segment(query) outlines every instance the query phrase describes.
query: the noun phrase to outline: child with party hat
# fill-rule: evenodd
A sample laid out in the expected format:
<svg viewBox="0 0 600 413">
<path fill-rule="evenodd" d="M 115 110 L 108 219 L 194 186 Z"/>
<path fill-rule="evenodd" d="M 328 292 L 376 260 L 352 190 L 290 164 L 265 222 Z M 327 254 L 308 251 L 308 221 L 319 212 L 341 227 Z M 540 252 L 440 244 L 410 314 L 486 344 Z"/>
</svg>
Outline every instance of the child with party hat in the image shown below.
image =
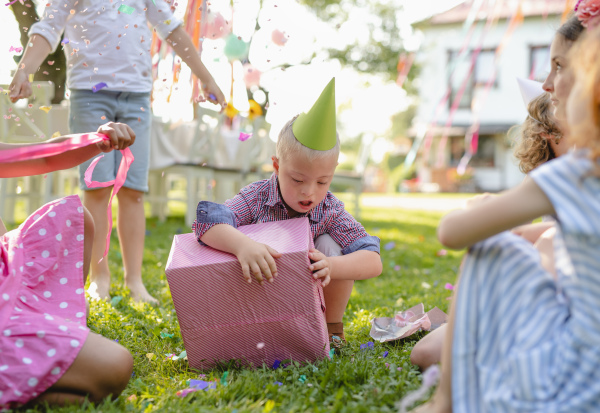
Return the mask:
<svg viewBox="0 0 600 413">
<path fill-rule="evenodd" d="M 216 249 L 234 254 L 240 262 L 244 276 L 248 283 L 252 283 L 252 276 L 262 285 L 264 281 L 276 283 L 277 271 L 276 259 L 282 255 L 269 246 L 254 241 L 235 228 L 240 226 L 303 217 L 308 217 L 315 246 L 309 253 L 311 263 L 309 267 L 316 279 L 322 279 L 326 309 L 326 318 L 330 341 L 336 348 L 345 343 L 342 319 L 352 290 L 354 281 L 378 276 L 382 270 L 380 255 L 380 240 L 366 232 L 363 226 L 344 209 L 344 204 L 328 191 L 338 162 L 340 143 L 336 128 L 335 79 L 332 79 L 309 111 L 296 116 L 286 123 L 280 132 L 276 147 L 276 155 L 272 157 L 274 172 L 270 178 L 253 183 L 245 187 L 234 197 L 221 205 L 202 200 L 197 207 L 197 218 L 192 227 L 198 240 Z"/>
</svg>

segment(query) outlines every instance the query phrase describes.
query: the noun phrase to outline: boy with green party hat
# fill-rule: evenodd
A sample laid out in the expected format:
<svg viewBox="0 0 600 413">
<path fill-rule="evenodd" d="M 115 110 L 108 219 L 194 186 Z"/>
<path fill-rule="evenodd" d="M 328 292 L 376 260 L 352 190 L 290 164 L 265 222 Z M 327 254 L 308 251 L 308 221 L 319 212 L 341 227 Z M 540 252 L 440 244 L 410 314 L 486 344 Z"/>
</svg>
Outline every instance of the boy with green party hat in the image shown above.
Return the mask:
<svg viewBox="0 0 600 413">
<path fill-rule="evenodd" d="M 238 195 L 221 205 L 206 201 L 199 202 L 197 210 L 197 218 L 192 227 L 199 242 L 206 244 L 216 249 L 236 255 L 241 265 L 245 279 L 250 283 L 253 275 L 262 286 L 264 279 L 272 283 L 277 275 L 276 259 L 282 255 L 265 244 L 257 243 L 236 229 L 239 226 L 308 216 L 315 245 L 308 255 L 312 262 L 309 268 L 314 274 L 315 279 L 321 279 L 326 307 L 326 318 L 330 340 L 338 348 L 345 340 L 342 320 L 352 289 L 354 280 L 366 279 L 378 276 L 382 270 L 379 239 L 366 233 L 365 229 L 344 208 L 344 204 L 328 191 L 338 162 L 340 144 L 336 129 L 335 79 L 332 79 L 309 111 L 293 118 L 281 129 L 276 146 L 276 156 L 272 157 L 274 172 L 270 179 L 255 182 L 243 188 Z"/>
</svg>

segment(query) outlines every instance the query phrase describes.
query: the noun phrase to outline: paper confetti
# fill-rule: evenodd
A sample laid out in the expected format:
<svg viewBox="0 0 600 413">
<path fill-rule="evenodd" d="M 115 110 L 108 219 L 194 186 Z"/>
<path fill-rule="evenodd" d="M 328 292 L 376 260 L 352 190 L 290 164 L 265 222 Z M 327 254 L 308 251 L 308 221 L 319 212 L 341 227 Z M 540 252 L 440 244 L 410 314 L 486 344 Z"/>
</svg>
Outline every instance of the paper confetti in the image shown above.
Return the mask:
<svg viewBox="0 0 600 413">
<path fill-rule="evenodd" d="M 149 360 L 151 361 L 155 356 L 155 354 L 153 353 L 147 353 L 146 356 L 148 359 Z"/>
<path fill-rule="evenodd" d="M 63 45 L 67 44 L 69 43 L 69 39 L 65 38 L 61 41 L 62 46 Z"/>
<path fill-rule="evenodd" d="M 298 380 L 303 383 L 307 380 L 307 379 L 306 375 L 301 375 L 299 379 Z"/>
<path fill-rule="evenodd" d="M 215 389 L 217 385 L 218 384 L 214 381 L 208 381 L 192 379 L 189 384 L 191 388 L 194 388 L 200 390 L 204 390 Z"/>
<path fill-rule="evenodd" d="M 101 82 L 92 87 L 92 91 L 95 93 L 101 89 L 107 87 L 107 84 L 103 82 Z"/>
<path fill-rule="evenodd" d="M 33 82 L 34 78 L 34 74 L 30 74 L 28 77 L 28 79 L 30 83 Z"/>
<path fill-rule="evenodd" d="M 373 349 L 374 347 L 374 343 L 370 341 L 368 342 L 360 345 L 360 350 L 365 351 L 363 350 Z"/>
<path fill-rule="evenodd" d="M 387 250 L 390 250 L 394 248 L 395 246 L 395 242 L 394 243 L 393 241 L 388 243 L 383 247 Z"/>
<path fill-rule="evenodd" d="M 132 14 L 135 10 L 135 8 L 123 4 L 119 7 L 118 11 L 122 13 L 128 14 Z"/>
<path fill-rule="evenodd" d="M 438 251 L 437 251 L 436 255 L 439 256 L 446 256 L 447 254 L 447 250 L 443 249 L 442 249 Z"/>
<path fill-rule="evenodd" d="M 52 109 L 52 106 L 40 106 L 39 109 L 42 110 L 47 113 Z"/>
<path fill-rule="evenodd" d="M 257 343 L 257 349 L 259 349 L 259 350 L 265 347 L 265 343 L 261 342 Z"/>
<path fill-rule="evenodd" d="M 121 296 L 113 296 L 111 300 L 111 305 L 114 306 L 118 305 L 118 303 L 124 298 Z"/>
<path fill-rule="evenodd" d="M 387 351 L 385 351 L 382 356 L 384 358 L 386 358 L 389 354 L 389 352 Z"/>
<path fill-rule="evenodd" d="M 450 283 L 446 283 L 444 288 L 448 290 L 454 290 L 454 286 Z"/>
<path fill-rule="evenodd" d="M 279 386 L 281 386 L 284 384 L 281 382 L 276 381 L 273 383 Z"/>
<path fill-rule="evenodd" d="M 422 282 L 421 285 L 422 287 L 426 289 L 430 289 L 431 287 L 431 285 L 430 284 L 426 282 Z"/>
<path fill-rule="evenodd" d="M 5 4 L 5 6 L 7 6 L 11 5 L 17 1 L 18 0 L 14 0 L 10 2 Z"/>
<path fill-rule="evenodd" d="M 263 410 L 264 413 L 268 413 L 272 411 L 275 406 L 275 402 L 272 400 L 267 400 L 267 401 Z"/>
<path fill-rule="evenodd" d="M 23 49 L 23 47 L 18 47 L 10 46 L 9 52 L 13 52 L 13 51 L 17 53 L 20 53 Z"/>
<path fill-rule="evenodd" d="M 228 371 L 225 371 L 222 376 L 220 380 L 220 381 L 223 386 L 227 386 L 228 382 L 227 384 Z"/>
<path fill-rule="evenodd" d="M 239 139 L 241 142 L 245 141 L 252 137 L 253 134 L 252 133 L 248 133 L 240 132 Z"/>
<path fill-rule="evenodd" d="M 335 350 L 336 349 L 330 349 L 329 354 L 329 358 L 332 359 L 334 358 Z"/>
<path fill-rule="evenodd" d="M 174 334 L 172 333 L 160 332 L 160 337 L 163 338 L 173 338 L 174 336 Z"/>
</svg>

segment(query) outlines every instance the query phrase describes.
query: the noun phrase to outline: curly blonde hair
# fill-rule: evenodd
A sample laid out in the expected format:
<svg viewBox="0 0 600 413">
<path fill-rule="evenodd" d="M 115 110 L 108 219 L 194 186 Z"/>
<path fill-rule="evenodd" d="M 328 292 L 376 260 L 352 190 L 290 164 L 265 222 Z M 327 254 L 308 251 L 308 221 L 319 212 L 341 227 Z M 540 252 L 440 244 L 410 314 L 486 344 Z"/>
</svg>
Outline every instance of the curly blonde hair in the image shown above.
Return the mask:
<svg viewBox="0 0 600 413">
<path fill-rule="evenodd" d="M 600 26 L 584 34 L 583 38 L 574 44 L 569 52 L 568 57 L 570 63 L 569 68 L 575 76 L 574 85 L 579 82 L 583 82 L 583 87 L 581 87 L 582 94 L 576 98 L 588 103 L 591 115 L 590 117 L 575 124 L 569 124 L 570 132 L 570 143 L 580 148 L 587 148 L 590 152 L 590 158 L 595 161 L 600 158 Z"/>
<path fill-rule="evenodd" d="M 527 107 L 529 115 L 521 125 L 516 125 L 509 130 L 509 134 L 517 136 L 514 147 L 514 155 L 519 161 L 519 169 L 526 174 L 542 164 L 556 157 L 556 156 L 550 145 L 548 138 L 550 137 L 557 142 L 563 136 L 552 114 L 551 107 L 551 98 L 548 93 L 544 93 L 531 101 Z"/>
</svg>

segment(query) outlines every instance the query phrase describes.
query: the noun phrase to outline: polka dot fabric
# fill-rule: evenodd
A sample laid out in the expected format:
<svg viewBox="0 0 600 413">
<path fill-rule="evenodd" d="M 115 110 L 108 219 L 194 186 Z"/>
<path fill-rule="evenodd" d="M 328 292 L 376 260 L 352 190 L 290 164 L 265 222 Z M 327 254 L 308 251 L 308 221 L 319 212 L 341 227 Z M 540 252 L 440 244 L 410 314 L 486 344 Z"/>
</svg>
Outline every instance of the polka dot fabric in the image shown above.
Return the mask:
<svg viewBox="0 0 600 413">
<path fill-rule="evenodd" d="M 86 339 L 89 331 L 86 325 L 86 306 L 83 281 L 83 243 L 84 223 L 83 208 L 78 196 L 71 196 L 46 204 L 29 217 L 20 227 L 0 237 L 0 408 L 19 405 L 37 397 L 57 381 L 71 365 Z"/>
</svg>

